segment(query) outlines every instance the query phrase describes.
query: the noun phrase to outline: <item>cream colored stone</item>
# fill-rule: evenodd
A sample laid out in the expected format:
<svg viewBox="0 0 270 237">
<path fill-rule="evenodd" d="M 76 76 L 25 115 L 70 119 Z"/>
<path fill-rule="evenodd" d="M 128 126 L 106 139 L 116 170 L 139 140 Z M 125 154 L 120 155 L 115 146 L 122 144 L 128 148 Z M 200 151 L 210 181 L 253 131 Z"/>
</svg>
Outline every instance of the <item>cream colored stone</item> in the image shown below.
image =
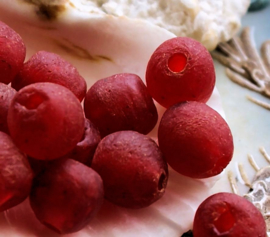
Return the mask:
<svg viewBox="0 0 270 237">
<path fill-rule="evenodd" d="M 143 19 L 153 24 L 168 30 L 178 36 L 185 36 L 194 38 L 202 43 L 210 50 L 214 49 L 218 43 L 226 41 L 236 34 L 241 25 L 241 18 L 246 12 L 251 0 L 166 0 L 99 0 L 85 0 L 78 2 L 78 0 L 72 0 L 77 5 L 82 4 L 87 5 L 94 12 L 105 13 L 117 16 L 126 16 L 130 18 L 138 18 Z"/>
</svg>

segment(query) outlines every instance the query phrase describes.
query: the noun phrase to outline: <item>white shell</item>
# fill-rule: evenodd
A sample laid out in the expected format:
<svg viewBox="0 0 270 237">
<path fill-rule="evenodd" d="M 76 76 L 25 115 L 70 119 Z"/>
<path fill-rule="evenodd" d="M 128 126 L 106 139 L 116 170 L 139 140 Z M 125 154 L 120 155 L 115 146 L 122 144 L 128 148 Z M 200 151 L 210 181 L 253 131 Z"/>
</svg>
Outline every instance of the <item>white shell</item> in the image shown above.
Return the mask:
<svg viewBox="0 0 270 237">
<path fill-rule="evenodd" d="M 247 194 L 244 195 L 245 198 L 250 201 L 259 209 L 263 216 L 266 222 L 267 227 L 267 231 L 268 237 L 270 234 L 270 183 L 270 166 L 266 166 L 258 171 L 255 176 L 252 183 L 252 191 Z"/>
<path fill-rule="evenodd" d="M 65 3 L 65 9 L 56 20 L 48 21 L 41 20 L 37 15 L 38 9 L 36 5 L 23 0 L 14 0 L 8 3 L 4 0 L 0 0 L 0 20 L 5 22 L 21 35 L 27 46 L 27 58 L 40 49 L 57 53 L 75 65 L 87 81 L 89 87 L 98 79 L 120 72 L 129 72 L 138 74 L 143 80 L 148 59 L 157 46 L 166 40 L 176 36 L 168 31 L 141 20 L 134 20 L 124 17 L 118 17 L 102 14 L 94 14 L 75 7 L 68 1 L 58 1 Z M 210 189 L 220 176 L 215 177 L 205 180 L 197 180 L 184 177 L 170 169 L 169 183 L 165 194 L 162 199 L 149 207 L 141 210 L 129 210 L 114 206 L 106 201 L 97 217 L 85 228 L 79 232 L 67 236 L 78 237 L 136 237 L 140 236 L 149 237 L 178 237 L 191 228 L 194 214 L 198 206 L 210 193 Z M 28 199 L 24 203 L 0 215 L 0 236 L 54 236 L 53 233 L 37 222 L 29 207 Z M 219 95 L 216 89 L 207 104 L 224 116 Z M 162 107 L 158 105 L 159 119 L 164 111 Z M 156 129 L 150 135 L 156 138 Z"/>
</svg>

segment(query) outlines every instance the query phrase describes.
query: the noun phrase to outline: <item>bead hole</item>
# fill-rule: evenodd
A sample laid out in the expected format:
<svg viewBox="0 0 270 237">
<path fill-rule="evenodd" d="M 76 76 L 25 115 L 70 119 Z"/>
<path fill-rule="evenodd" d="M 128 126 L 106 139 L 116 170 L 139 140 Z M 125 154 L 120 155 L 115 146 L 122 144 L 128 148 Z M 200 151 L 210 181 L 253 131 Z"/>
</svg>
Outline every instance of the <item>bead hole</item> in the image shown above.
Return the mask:
<svg viewBox="0 0 270 237">
<path fill-rule="evenodd" d="M 34 92 L 30 94 L 27 94 L 22 98 L 21 99 L 19 102 L 20 104 L 24 106 L 29 110 L 37 109 L 39 105 L 43 103 L 46 99 L 45 97 L 40 94 L 35 92 Z"/>
<path fill-rule="evenodd" d="M 219 215 L 218 216 L 213 223 L 216 229 L 220 234 L 228 232 L 234 225 L 236 221 L 232 213 L 231 212 L 230 207 L 226 205 L 225 207 L 220 207 L 217 211 Z"/>
<path fill-rule="evenodd" d="M 167 180 L 166 176 L 163 172 L 160 176 L 158 184 L 158 190 L 160 191 L 164 189 L 165 189 L 166 184 L 166 180 Z"/>
<path fill-rule="evenodd" d="M 185 69 L 187 62 L 187 57 L 183 54 L 177 53 L 179 54 L 174 54 L 169 58 L 168 63 L 168 68 L 173 72 L 177 73 L 181 72 Z"/>
</svg>

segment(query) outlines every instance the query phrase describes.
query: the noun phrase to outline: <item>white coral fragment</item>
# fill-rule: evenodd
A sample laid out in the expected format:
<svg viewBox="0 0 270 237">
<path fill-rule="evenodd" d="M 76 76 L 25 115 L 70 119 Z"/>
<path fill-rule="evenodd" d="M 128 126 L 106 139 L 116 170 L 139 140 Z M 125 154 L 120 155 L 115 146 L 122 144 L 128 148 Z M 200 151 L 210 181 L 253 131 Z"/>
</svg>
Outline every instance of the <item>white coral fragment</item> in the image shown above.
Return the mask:
<svg viewBox="0 0 270 237">
<path fill-rule="evenodd" d="M 241 26 L 241 18 L 246 12 L 250 2 L 250 0 L 176 0 L 109 0 L 83 0 L 84 4 L 91 5 L 93 11 L 106 13 L 110 15 L 119 16 L 125 16 L 132 18 L 142 19 L 168 30 L 178 36 L 185 36 L 194 38 L 199 41 L 210 50 L 214 49 L 218 43 L 227 41 L 234 36 Z M 72 0 L 75 4 L 82 1 Z"/>
</svg>

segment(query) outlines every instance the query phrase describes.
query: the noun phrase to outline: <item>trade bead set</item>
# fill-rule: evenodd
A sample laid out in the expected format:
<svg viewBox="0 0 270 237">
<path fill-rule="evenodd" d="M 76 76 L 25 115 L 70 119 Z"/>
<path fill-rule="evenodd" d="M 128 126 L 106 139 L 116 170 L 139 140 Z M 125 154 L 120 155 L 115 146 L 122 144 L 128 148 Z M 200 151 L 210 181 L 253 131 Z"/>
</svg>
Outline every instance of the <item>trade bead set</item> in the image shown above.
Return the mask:
<svg viewBox="0 0 270 237">
<path fill-rule="evenodd" d="M 229 127 L 224 119 L 215 111 L 205 104 L 212 94 L 215 84 L 215 75 L 213 62 L 210 54 L 201 44 L 190 38 L 177 37 L 166 41 L 157 48 L 146 66 L 146 86 L 136 74 L 123 73 L 100 79 L 87 91 L 85 81 L 79 74 L 75 67 L 54 53 L 39 51 L 25 63 L 26 48 L 20 36 L 5 24 L 0 22 L 0 83 L 1 98 L 0 103 L 0 174 L 0 211 L 5 211 L 17 205 L 29 197 L 31 207 L 39 221 L 49 228 L 61 234 L 76 232 L 88 225 L 98 212 L 105 198 L 116 205 L 132 209 L 144 208 L 159 200 L 164 195 L 169 177 L 168 164 L 178 173 L 193 178 L 205 178 L 217 175 L 227 166 L 233 156 L 233 139 Z M 244 199 L 233 194 L 220 193 L 208 198 L 197 211 L 194 223 L 194 237 L 211 236 L 234 236 L 242 233 L 245 229 L 252 228 L 247 237 L 266 236 L 265 223 L 259 211 Z M 167 108 L 158 128 L 158 144 L 147 135 L 156 125 L 158 118 L 154 100 Z M 235 209 L 235 200 L 241 205 Z M 252 215 L 259 217 L 252 222 Z M 243 221 L 236 220 L 240 215 Z M 211 207 L 205 212 L 207 204 Z M 242 223 L 251 223 L 248 227 Z M 230 222 L 223 221 L 228 217 Z"/>
</svg>

